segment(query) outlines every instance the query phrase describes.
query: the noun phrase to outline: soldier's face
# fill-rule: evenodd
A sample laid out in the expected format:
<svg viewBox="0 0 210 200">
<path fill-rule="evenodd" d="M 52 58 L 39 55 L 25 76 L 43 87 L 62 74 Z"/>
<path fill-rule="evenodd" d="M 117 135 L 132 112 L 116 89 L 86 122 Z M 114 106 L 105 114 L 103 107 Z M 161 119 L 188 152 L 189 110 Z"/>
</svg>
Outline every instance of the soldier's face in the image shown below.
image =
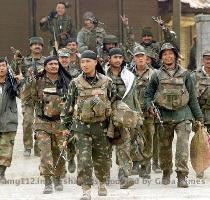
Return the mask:
<svg viewBox="0 0 210 200">
<path fill-rule="evenodd" d="M 146 63 L 146 55 L 144 54 L 138 54 L 134 56 L 134 60 L 138 68 L 139 65 L 140 66 L 144 66 Z"/>
<path fill-rule="evenodd" d="M 63 16 L 65 12 L 65 6 L 62 4 L 57 4 L 56 9 L 57 13 L 59 16 Z"/>
<path fill-rule="evenodd" d="M 40 54 L 41 53 L 43 48 L 41 44 L 37 43 L 35 43 L 31 45 L 30 48 L 31 52 L 36 54 Z"/>
<path fill-rule="evenodd" d="M 1 62 L 0 65 L 0 77 L 2 77 L 6 76 L 7 72 L 7 66 L 6 62 Z"/>
<path fill-rule="evenodd" d="M 146 62 L 148 64 L 152 63 L 152 58 L 148 56 L 147 55 Z"/>
<path fill-rule="evenodd" d="M 117 68 L 121 67 L 123 60 L 124 59 L 122 55 L 114 54 L 116 55 L 111 56 L 109 62 L 111 66 Z"/>
<path fill-rule="evenodd" d="M 78 46 L 76 42 L 71 42 L 72 43 L 68 43 L 66 46 L 67 49 L 69 49 L 71 54 L 73 54 L 77 53 L 78 50 Z"/>
<path fill-rule="evenodd" d="M 203 64 L 205 68 L 210 68 L 210 56 L 207 55 L 203 57 Z"/>
<path fill-rule="evenodd" d="M 150 36 L 146 35 L 142 37 L 143 42 L 146 44 L 147 44 L 151 43 L 152 39 L 152 36 Z"/>
<path fill-rule="evenodd" d="M 92 29 L 94 26 L 93 22 L 91 20 L 87 19 L 85 20 L 84 21 L 84 27 L 88 29 Z"/>
<path fill-rule="evenodd" d="M 93 74 L 95 73 L 95 69 L 97 64 L 97 61 L 89 58 L 82 58 L 80 62 L 80 65 L 83 72 L 88 75 Z"/>
<path fill-rule="evenodd" d="M 62 65 L 64 68 L 68 68 L 68 67 L 70 63 L 70 57 L 63 56 L 59 56 L 59 61 Z"/>
<path fill-rule="evenodd" d="M 59 65 L 57 60 L 53 60 L 49 62 L 48 62 L 46 66 L 45 65 L 45 69 L 48 74 L 57 74 L 58 73 Z"/>
<path fill-rule="evenodd" d="M 162 54 L 162 60 L 164 64 L 165 65 L 169 66 L 175 64 L 176 59 L 175 52 L 174 54 L 173 50 L 169 49 L 165 50 L 164 50 Z"/>
</svg>

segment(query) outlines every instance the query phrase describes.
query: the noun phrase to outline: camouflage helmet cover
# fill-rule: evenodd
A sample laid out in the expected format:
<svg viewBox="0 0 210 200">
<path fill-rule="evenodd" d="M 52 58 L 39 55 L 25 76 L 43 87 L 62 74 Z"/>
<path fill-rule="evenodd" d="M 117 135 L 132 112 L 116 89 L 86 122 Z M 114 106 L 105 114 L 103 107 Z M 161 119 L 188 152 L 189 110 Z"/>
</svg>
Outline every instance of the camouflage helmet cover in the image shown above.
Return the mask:
<svg viewBox="0 0 210 200">
<path fill-rule="evenodd" d="M 161 47 L 159 55 L 159 59 L 163 58 L 162 57 L 163 51 L 165 50 L 169 50 L 169 49 L 173 50 L 174 53 L 177 59 L 179 57 L 177 49 L 170 43 L 164 43 Z"/>
<path fill-rule="evenodd" d="M 114 35 L 105 35 L 103 39 L 103 43 L 105 44 L 114 43 L 118 43 L 118 40 L 116 36 Z"/>
</svg>

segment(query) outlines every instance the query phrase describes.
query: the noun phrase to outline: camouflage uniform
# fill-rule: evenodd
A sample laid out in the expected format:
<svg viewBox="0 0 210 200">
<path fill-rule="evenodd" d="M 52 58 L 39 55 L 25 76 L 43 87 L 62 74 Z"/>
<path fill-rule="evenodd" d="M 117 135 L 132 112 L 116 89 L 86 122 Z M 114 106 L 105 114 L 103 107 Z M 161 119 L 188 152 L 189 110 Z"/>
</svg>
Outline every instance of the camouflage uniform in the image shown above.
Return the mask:
<svg viewBox="0 0 210 200">
<path fill-rule="evenodd" d="M 136 67 L 132 70 L 136 76 L 137 93 L 139 102 L 142 110 L 144 113 L 144 121 L 143 128 L 142 132 L 137 131 L 137 136 L 138 136 L 144 140 L 144 148 L 137 149 L 139 148 L 136 144 L 135 138 L 132 139 L 131 143 L 132 149 L 131 154 L 133 162 L 134 161 L 141 161 L 141 165 L 143 166 L 147 166 L 150 162 L 151 156 L 152 158 L 153 146 L 154 124 L 154 118 L 149 116 L 147 112 L 144 108 L 144 95 L 145 91 L 150 79 L 153 72 L 153 70 L 146 65 L 145 64 L 145 68 L 142 74 L 140 76 L 137 72 Z M 138 152 L 142 155 L 137 154 L 135 153 Z M 143 137 L 140 135 L 143 134 Z"/>
<path fill-rule="evenodd" d="M 60 153 L 60 150 L 62 147 L 64 139 L 62 132 L 63 131 L 62 127 L 60 123 L 60 113 L 62 109 L 62 95 L 58 93 L 57 88 L 58 81 L 53 82 L 48 78 L 46 74 L 44 74 L 37 79 L 33 79 L 31 82 L 27 82 L 25 85 L 26 88 L 31 88 L 31 95 L 24 94 L 27 98 L 31 97 L 33 99 L 35 106 L 35 118 L 33 128 L 37 136 L 38 145 L 41 151 L 40 154 L 41 154 L 40 175 L 47 176 L 63 176 L 65 173 L 65 162 L 62 158 L 55 171 L 54 167 Z"/>
<path fill-rule="evenodd" d="M 86 50 L 91 50 L 95 52 L 97 52 L 97 48 L 98 48 L 100 44 L 99 43 L 97 40 L 98 37 L 102 35 L 105 35 L 105 30 L 102 28 L 100 28 L 96 27 L 91 30 L 87 29 L 88 28 L 83 27 L 79 32 L 77 36 L 77 40 L 79 48 L 79 52 L 81 53 Z"/>
<path fill-rule="evenodd" d="M 108 67 L 110 66 L 106 66 L 105 71 L 106 71 L 106 75 L 110 77 L 115 85 L 117 90 L 117 94 L 118 98 L 128 105 L 130 108 L 136 111 L 141 112 L 140 106 L 137 98 L 136 89 L 135 77 L 129 70 L 122 66 L 122 70 L 118 76 L 113 75 L 111 68 Z M 131 143 L 130 132 L 128 128 L 122 127 L 118 128 L 117 126 L 114 130 L 114 134 L 116 135 L 120 135 L 120 141 L 116 146 L 116 155 L 119 167 L 119 171 L 118 176 L 121 182 L 123 182 L 123 179 L 128 178 L 131 174 L 132 165 L 132 161 L 130 153 L 131 149 Z"/>
<path fill-rule="evenodd" d="M 210 77 L 205 71 L 203 66 L 202 66 L 195 71 L 194 75 L 196 82 L 196 84 L 195 82 L 198 97 L 198 101 L 200 106 L 202 110 L 202 112 L 204 116 L 204 123 L 207 128 L 209 134 L 210 132 L 210 101 L 209 103 L 210 95 Z"/>
<path fill-rule="evenodd" d="M 27 88 L 27 90 L 24 86 L 21 90 L 21 100 L 23 119 L 23 140 L 24 148 L 27 149 L 33 149 L 33 135 L 32 126 L 34 119 L 34 103 L 32 98 L 31 97 L 27 98 L 23 97 L 25 96 L 24 93 L 31 93 L 31 88 Z M 25 79 L 27 79 L 31 77 L 31 76 L 29 73 L 29 69 L 32 69 L 32 65 L 33 59 L 32 55 L 31 55 L 24 58 L 21 68 L 21 70 Z M 40 56 L 40 58 L 38 59 L 34 59 L 37 70 L 38 71 L 43 70 L 43 65 L 45 58 L 44 56 Z M 36 142 L 35 145 L 35 152 L 39 150 L 38 149 Z"/>
<path fill-rule="evenodd" d="M 18 124 L 18 119 L 17 108 L 16 99 L 17 93 L 12 90 L 10 82 L 8 77 L 7 75 L 5 82 L 6 83 L 0 83 L 0 135 L 0 183 L 4 181 L 5 181 L 5 171 L 8 166 L 9 168 L 11 164 L 13 151 L 14 143 L 15 138 Z"/>
<path fill-rule="evenodd" d="M 110 145 L 106 135 L 107 131 L 108 123 L 107 119 L 110 114 L 110 102 L 115 93 L 115 90 L 110 79 L 102 74 L 96 73 L 96 75 L 92 80 L 83 73 L 71 81 L 66 102 L 65 104 L 64 111 L 61 116 L 61 117 L 66 128 L 72 131 L 76 140 L 76 146 L 78 169 L 77 184 L 83 186 L 83 188 L 86 184 L 89 188 L 92 184 L 92 171 L 94 166 L 95 174 L 99 181 L 103 183 L 105 182 L 110 170 L 110 163 L 109 152 Z M 95 112 L 99 115 L 95 117 L 95 115 L 92 109 L 96 109 Z M 95 101 L 97 97 L 98 104 L 94 104 L 94 99 Z M 103 108 L 106 110 L 106 114 L 102 112 Z M 98 96 L 97 93 L 101 94 L 103 95 Z"/>
<path fill-rule="evenodd" d="M 167 172 L 169 178 L 173 166 L 172 161 L 172 143 L 174 136 L 174 131 L 176 131 L 177 137 L 176 149 L 175 162 L 176 170 L 178 178 L 182 176 L 187 176 L 189 171 L 188 166 L 188 160 L 189 154 L 188 149 L 189 137 L 191 130 L 191 121 L 193 117 L 197 120 L 202 121 L 202 114 L 197 100 L 196 95 L 194 88 L 193 82 L 189 73 L 184 69 L 180 66 L 176 64 L 175 70 L 170 71 L 166 70 L 163 65 L 159 70 L 154 72 L 150 80 L 149 84 L 145 93 L 145 105 L 147 110 L 152 106 L 151 103 L 155 97 L 155 102 L 159 109 L 163 120 L 163 128 L 159 131 L 160 135 L 160 166 L 163 171 L 163 175 Z"/>
<path fill-rule="evenodd" d="M 51 34 L 51 39 L 49 40 L 49 44 L 50 50 L 54 45 L 54 32 L 55 30 L 55 34 L 58 44 L 59 48 L 65 47 L 67 39 L 71 37 L 75 37 L 76 35 L 75 31 L 73 26 L 71 17 L 65 14 L 63 16 L 59 16 L 56 14 L 55 16 L 51 17 L 48 16 L 48 18 L 46 22 L 40 23 L 40 29 L 44 32 L 50 32 Z M 53 29 L 54 26 L 54 31 Z"/>
</svg>

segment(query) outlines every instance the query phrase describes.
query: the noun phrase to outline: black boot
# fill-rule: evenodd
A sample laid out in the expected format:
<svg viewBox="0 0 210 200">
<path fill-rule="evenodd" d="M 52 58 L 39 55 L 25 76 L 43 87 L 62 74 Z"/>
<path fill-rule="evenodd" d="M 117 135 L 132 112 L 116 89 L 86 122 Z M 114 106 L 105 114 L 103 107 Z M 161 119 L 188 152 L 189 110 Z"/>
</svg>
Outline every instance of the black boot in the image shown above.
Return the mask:
<svg viewBox="0 0 210 200">
<path fill-rule="evenodd" d="M 0 184 L 5 184 L 6 182 L 5 174 L 6 168 L 6 166 L 0 165 Z"/>
<path fill-rule="evenodd" d="M 61 177 L 53 177 L 53 179 L 54 187 L 55 191 L 63 191 L 63 186 L 62 182 Z"/>
<path fill-rule="evenodd" d="M 177 185 L 177 187 L 186 188 L 188 187 L 188 184 L 186 178 L 187 176 L 185 174 L 178 172 L 177 175 L 178 180 Z"/>
<path fill-rule="evenodd" d="M 74 158 L 72 159 L 68 162 L 68 170 L 70 173 L 74 173 L 76 169 L 76 164 L 74 160 Z"/>
<path fill-rule="evenodd" d="M 145 179 L 150 179 L 151 178 L 150 175 L 149 171 L 151 171 L 147 168 L 149 167 L 147 166 L 142 165 L 139 173 L 139 177 L 141 177 Z"/>
<path fill-rule="evenodd" d="M 133 179 L 128 177 L 129 176 L 126 176 L 123 169 L 119 169 L 118 177 L 120 181 L 120 189 L 126 189 L 134 185 L 134 180 Z"/>
<path fill-rule="evenodd" d="M 152 166 L 152 170 L 156 173 L 161 173 L 162 171 L 160 168 L 158 161 L 159 160 L 153 160 Z"/>
<path fill-rule="evenodd" d="M 171 171 L 169 170 L 163 170 L 162 183 L 163 185 L 167 185 L 170 184 L 170 179 Z"/>
<path fill-rule="evenodd" d="M 52 177 L 48 176 L 43 177 L 45 178 L 45 187 L 43 191 L 43 194 L 49 194 L 53 193 L 52 182 L 51 178 Z"/>
<path fill-rule="evenodd" d="M 140 170 L 139 165 L 140 164 L 139 161 L 133 161 L 133 165 L 131 173 L 133 175 L 138 175 L 139 173 L 139 168 Z"/>
</svg>

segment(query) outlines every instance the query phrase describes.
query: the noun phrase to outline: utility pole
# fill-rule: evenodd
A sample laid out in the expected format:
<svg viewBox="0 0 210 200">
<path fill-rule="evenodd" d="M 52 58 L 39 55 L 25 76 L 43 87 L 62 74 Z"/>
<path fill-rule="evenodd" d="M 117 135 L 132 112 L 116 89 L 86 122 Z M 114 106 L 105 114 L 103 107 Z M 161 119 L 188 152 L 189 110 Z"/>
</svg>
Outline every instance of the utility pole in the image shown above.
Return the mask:
<svg viewBox="0 0 210 200">
<path fill-rule="evenodd" d="M 29 37 L 36 36 L 36 13 L 37 1 L 35 0 L 28 0 L 29 10 L 29 36 L 31 36 Z"/>
<path fill-rule="evenodd" d="M 181 0 L 173 0 L 173 29 L 175 32 L 177 36 L 177 43 L 179 50 L 180 48 L 180 40 L 181 24 Z"/>
</svg>

